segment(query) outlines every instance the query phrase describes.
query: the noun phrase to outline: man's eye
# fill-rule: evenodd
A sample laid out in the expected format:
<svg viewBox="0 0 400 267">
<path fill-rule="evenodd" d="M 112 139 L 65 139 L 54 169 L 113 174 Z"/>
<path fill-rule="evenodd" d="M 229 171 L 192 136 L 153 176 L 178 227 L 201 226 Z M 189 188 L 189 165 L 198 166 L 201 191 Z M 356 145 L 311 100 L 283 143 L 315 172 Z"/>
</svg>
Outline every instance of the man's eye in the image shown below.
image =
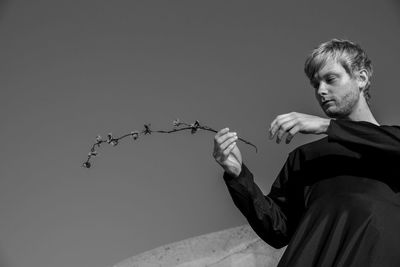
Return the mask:
<svg viewBox="0 0 400 267">
<path fill-rule="evenodd" d="M 337 79 L 335 77 L 331 76 L 326 78 L 326 82 L 331 83 L 332 83 Z"/>
</svg>

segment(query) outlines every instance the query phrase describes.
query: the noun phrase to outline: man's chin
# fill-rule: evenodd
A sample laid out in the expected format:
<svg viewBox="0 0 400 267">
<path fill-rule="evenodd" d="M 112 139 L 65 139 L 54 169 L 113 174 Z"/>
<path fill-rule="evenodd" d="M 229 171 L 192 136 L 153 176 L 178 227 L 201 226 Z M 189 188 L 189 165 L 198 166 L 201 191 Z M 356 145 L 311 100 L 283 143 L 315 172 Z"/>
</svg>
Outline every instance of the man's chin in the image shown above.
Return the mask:
<svg viewBox="0 0 400 267">
<path fill-rule="evenodd" d="M 324 112 L 329 118 L 336 119 L 344 119 L 348 117 L 347 114 L 344 114 L 339 112 L 335 112 L 328 110 L 324 110 Z"/>
<path fill-rule="evenodd" d="M 343 117 L 343 113 L 342 115 L 341 113 L 336 111 L 335 109 L 331 108 L 326 108 L 328 109 L 323 109 L 324 113 L 330 118 L 334 118 L 335 119 Z"/>
</svg>

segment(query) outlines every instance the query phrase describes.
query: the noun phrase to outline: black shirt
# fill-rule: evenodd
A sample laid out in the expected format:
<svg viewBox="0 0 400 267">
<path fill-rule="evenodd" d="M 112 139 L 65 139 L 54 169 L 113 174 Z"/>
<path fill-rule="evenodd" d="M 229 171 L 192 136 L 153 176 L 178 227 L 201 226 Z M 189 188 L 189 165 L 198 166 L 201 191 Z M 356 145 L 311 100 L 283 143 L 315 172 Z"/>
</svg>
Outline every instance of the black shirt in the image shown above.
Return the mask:
<svg viewBox="0 0 400 267">
<path fill-rule="evenodd" d="M 374 266 L 379 267 L 400 266 L 400 126 L 378 126 L 368 122 L 360 122 L 341 120 L 331 120 L 326 137 L 299 147 L 290 153 L 286 162 L 272 186 L 269 194 L 265 196 L 254 182 L 253 176 L 244 163 L 239 177 L 234 178 L 224 172 L 224 180 L 235 204 L 244 215 L 255 232 L 266 242 L 277 249 L 288 245 L 280 261 L 278 266 L 302 267 L 315 266 Z"/>
</svg>

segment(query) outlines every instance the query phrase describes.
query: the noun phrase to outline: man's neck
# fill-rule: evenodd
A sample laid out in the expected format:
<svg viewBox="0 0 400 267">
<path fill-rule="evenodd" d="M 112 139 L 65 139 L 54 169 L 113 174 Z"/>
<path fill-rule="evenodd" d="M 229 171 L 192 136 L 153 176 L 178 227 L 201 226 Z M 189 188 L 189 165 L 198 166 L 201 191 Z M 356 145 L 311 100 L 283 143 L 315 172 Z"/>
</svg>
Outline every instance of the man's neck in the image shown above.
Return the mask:
<svg viewBox="0 0 400 267">
<path fill-rule="evenodd" d="M 355 108 L 351 114 L 344 119 L 346 119 L 354 121 L 364 121 L 372 123 L 379 126 L 379 124 L 374 117 L 370 109 L 364 98 L 358 103 L 360 104 L 356 107 Z"/>
</svg>

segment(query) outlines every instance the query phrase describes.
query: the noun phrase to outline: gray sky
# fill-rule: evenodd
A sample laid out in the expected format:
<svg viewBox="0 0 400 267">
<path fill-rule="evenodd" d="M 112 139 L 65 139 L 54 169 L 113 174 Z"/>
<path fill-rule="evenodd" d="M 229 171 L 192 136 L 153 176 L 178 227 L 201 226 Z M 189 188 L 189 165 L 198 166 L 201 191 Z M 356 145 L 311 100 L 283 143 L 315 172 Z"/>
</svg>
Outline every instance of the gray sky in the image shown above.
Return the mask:
<svg viewBox="0 0 400 267">
<path fill-rule="evenodd" d="M 81 267 L 109 266 L 131 256 L 164 244 L 247 223 L 232 202 L 222 179 L 222 170 L 212 157 L 213 133 L 207 132 L 144 136 L 137 141 L 125 140 L 117 147 L 102 146 L 89 171 L 80 167 L 97 135 L 105 136 L 110 132 L 118 136 L 133 130 L 141 130 L 144 123 L 151 123 L 154 129 L 170 129 L 175 118 L 191 123 L 195 120 L 216 129 L 228 127 L 258 146 L 259 154 L 243 143 L 238 143 L 244 159 L 262 189 L 266 194 L 290 151 L 299 145 L 323 136 L 296 136 L 291 145 L 278 145 L 268 139 L 266 133 L 269 124 L 277 115 L 293 111 L 323 116 L 303 72 L 304 57 L 319 43 L 335 37 L 350 39 L 360 43 L 372 59 L 374 70 L 372 89 L 372 110 L 381 124 L 399 124 L 399 90 L 396 78 L 400 76 L 399 62 L 400 4 L 393 0 L 374 1 L 168 1 L 43 0 L 39 1 L 9 0 L 0 2 L 0 115 L 2 148 L 0 154 L 0 266 Z"/>
</svg>

